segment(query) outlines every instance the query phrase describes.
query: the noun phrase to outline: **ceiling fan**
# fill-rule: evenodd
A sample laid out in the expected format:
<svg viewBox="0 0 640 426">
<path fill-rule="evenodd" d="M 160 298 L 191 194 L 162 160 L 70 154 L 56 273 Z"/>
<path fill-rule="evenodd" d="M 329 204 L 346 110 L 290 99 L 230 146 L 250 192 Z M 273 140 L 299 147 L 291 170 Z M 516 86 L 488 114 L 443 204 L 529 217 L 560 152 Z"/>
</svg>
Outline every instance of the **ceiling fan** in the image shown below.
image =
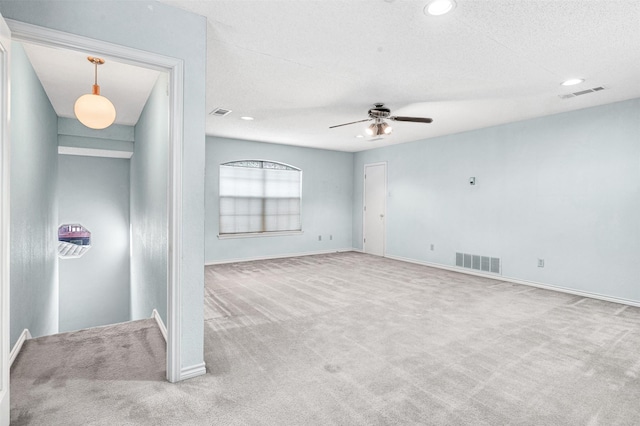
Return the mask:
<svg viewBox="0 0 640 426">
<path fill-rule="evenodd" d="M 368 112 L 369 118 L 352 122 L 331 126 L 328 128 L 333 128 L 369 121 L 373 120 L 374 122 L 366 128 L 366 133 L 370 136 L 376 136 L 387 135 L 391 133 L 392 127 L 383 120 L 425 123 L 430 123 L 434 120 L 430 119 L 432 118 L 396 116 L 390 116 L 391 112 L 389 108 L 384 107 L 384 103 L 376 103 Z"/>
</svg>

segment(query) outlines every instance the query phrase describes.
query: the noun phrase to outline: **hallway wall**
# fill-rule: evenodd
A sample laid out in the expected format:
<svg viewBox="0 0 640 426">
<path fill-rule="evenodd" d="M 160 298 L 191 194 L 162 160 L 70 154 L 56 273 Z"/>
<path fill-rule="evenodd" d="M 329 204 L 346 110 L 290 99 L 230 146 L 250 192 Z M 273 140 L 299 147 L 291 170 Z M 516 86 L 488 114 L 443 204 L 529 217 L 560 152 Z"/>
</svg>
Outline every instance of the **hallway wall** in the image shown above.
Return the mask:
<svg viewBox="0 0 640 426">
<path fill-rule="evenodd" d="M 81 224 L 91 232 L 91 248 L 80 258 L 59 258 L 59 302 L 60 306 L 59 331 L 63 332 L 128 321 L 130 317 L 129 283 L 130 279 L 129 210 L 129 160 L 69 155 L 59 155 L 58 184 L 59 224 Z"/>
<path fill-rule="evenodd" d="M 58 146 L 57 141 L 57 117 L 27 57 L 21 44 L 13 42 L 12 47 L 11 70 L 11 245 L 11 286 L 10 291 L 11 315 L 10 322 L 11 346 L 15 343 L 23 329 L 28 328 L 34 337 L 57 333 L 59 313 L 58 306 L 57 231 L 58 222 L 57 189 Z"/>
<path fill-rule="evenodd" d="M 131 319 L 136 320 L 150 317 L 153 309 L 157 310 L 166 325 L 167 323 L 168 238 L 168 206 L 167 201 L 169 138 L 168 117 L 169 99 L 166 91 L 167 81 L 167 73 L 161 73 L 143 110 L 135 129 L 134 155 L 131 159 L 131 201 L 132 253 L 130 303 Z"/>
</svg>

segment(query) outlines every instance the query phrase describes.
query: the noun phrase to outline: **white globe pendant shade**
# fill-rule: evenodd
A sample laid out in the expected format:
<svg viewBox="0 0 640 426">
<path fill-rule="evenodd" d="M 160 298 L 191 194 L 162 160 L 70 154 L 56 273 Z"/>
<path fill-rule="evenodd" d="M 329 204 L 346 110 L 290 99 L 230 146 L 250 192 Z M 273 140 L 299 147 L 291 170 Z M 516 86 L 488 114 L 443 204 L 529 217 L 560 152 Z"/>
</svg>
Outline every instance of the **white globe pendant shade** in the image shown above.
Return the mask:
<svg viewBox="0 0 640 426">
<path fill-rule="evenodd" d="M 116 116 L 116 111 L 114 106 L 110 100 L 105 97 L 100 95 L 100 87 L 97 83 L 97 66 L 105 63 L 103 59 L 89 56 L 87 60 L 95 65 L 95 82 L 92 89 L 92 93 L 80 96 L 76 101 L 74 107 L 74 112 L 78 120 L 84 125 L 93 129 L 104 129 L 114 123 Z"/>
<path fill-rule="evenodd" d="M 74 107 L 74 112 L 79 121 L 86 126 L 93 129 L 103 129 L 110 126 L 115 121 L 116 115 L 116 111 L 114 105 L 105 97 L 98 94 L 86 94 L 79 97 L 76 101 Z"/>
</svg>

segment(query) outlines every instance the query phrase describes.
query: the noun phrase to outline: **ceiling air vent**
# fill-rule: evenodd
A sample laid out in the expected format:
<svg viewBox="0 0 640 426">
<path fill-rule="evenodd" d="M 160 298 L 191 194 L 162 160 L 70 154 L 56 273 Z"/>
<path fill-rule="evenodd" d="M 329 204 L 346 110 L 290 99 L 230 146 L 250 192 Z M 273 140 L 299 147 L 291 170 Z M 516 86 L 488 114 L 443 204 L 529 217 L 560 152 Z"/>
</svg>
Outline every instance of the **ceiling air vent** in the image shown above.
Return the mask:
<svg viewBox="0 0 640 426">
<path fill-rule="evenodd" d="M 217 108 L 215 109 L 209 113 L 209 115 L 223 117 L 221 116 L 225 116 L 232 112 L 233 111 L 222 108 Z"/>
<path fill-rule="evenodd" d="M 567 99 L 583 95 L 600 91 L 601 91 L 606 89 L 603 87 L 596 87 L 594 88 L 588 89 L 572 93 L 559 95 L 560 99 Z"/>
</svg>

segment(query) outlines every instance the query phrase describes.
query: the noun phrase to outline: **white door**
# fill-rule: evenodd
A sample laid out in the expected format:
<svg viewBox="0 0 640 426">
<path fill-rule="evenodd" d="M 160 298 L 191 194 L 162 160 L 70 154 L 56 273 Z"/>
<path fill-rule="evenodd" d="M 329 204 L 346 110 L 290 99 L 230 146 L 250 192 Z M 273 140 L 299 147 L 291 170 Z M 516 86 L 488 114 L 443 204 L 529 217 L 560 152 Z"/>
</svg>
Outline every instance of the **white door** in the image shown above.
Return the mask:
<svg viewBox="0 0 640 426">
<path fill-rule="evenodd" d="M 385 250 L 386 191 L 386 163 L 378 163 L 376 164 L 365 165 L 364 172 L 364 201 L 363 244 L 364 252 L 372 255 L 384 256 Z"/>
<path fill-rule="evenodd" d="M 8 118 L 9 112 L 9 57 L 11 38 L 11 32 L 0 14 L 0 426 L 9 425 L 10 416 L 9 387 L 9 348 L 10 344 L 9 313 L 9 230 L 10 226 L 9 219 L 9 166 L 10 162 Z"/>
</svg>

